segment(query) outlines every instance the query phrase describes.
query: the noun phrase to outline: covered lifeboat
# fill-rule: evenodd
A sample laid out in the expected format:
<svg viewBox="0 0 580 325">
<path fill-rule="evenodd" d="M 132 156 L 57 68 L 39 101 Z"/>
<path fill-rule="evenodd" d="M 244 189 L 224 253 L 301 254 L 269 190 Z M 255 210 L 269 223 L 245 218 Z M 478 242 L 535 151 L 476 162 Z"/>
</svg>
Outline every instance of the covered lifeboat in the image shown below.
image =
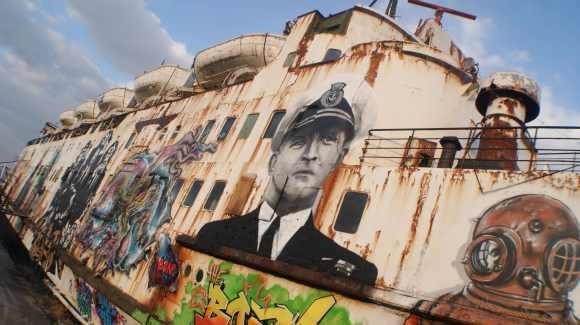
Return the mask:
<svg viewBox="0 0 580 325">
<path fill-rule="evenodd" d="M 285 43 L 286 37 L 269 34 L 249 34 L 237 37 L 201 51 L 196 56 L 192 66 L 199 85 L 205 89 L 214 89 L 250 80 L 265 66 L 271 62 L 277 57 Z"/>
<path fill-rule="evenodd" d="M 118 88 L 113 88 L 103 93 L 100 97 L 98 101 L 98 105 L 101 112 L 99 119 L 105 119 L 117 115 L 132 111 L 134 106 L 135 101 L 134 99 L 135 95 L 133 90 L 126 88 L 116 87 Z"/>
<path fill-rule="evenodd" d="M 193 73 L 190 69 L 186 69 L 176 65 L 163 64 L 155 69 L 144 73 L 135 79 L 135 94 L 136 105 L 140 107 L 144 107 L 154 103 L 170 91 L 184 87 L 192 87 L 194 79 Z"/>
</svg>

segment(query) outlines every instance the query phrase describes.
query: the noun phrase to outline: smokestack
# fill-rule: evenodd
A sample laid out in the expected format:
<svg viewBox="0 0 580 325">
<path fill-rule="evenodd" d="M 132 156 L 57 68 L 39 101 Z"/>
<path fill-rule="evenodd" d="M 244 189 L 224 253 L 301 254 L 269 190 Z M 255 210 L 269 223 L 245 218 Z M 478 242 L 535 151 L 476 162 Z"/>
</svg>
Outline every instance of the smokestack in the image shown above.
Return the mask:
<svg viewBox="0 0 580 325">
<path fill-rule="evenodd" d="M 527 123 L 535 119 L 539 113 L 539 100 L 540 92 L 539 85 L 533 80 L 522 74 L 511 72 L 502 72 L 494 74 L 482 83 L 481 89 L 476 100 L 477 109 L 484 117 L 482 121 L 483 127 L 480 136 L 480 140 L 477 155 L 477 168 L 490 169 L 519 170 L 521 166 L 526 164 L 526 161 L 518 162 L 518 160 L 530 160 L 533 155 L 529 147 L 522 144 L 525 139 L 525 128 Z"/>
</svg>

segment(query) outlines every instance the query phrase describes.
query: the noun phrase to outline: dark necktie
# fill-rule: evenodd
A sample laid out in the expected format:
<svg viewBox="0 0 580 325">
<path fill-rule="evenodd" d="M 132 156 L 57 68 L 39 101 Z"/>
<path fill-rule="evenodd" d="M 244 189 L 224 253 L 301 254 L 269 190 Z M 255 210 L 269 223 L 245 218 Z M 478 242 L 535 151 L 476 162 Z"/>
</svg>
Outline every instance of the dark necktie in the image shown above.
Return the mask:
<svg viewBox="0 0 580 325">
<path fill-rule="evenodd" d="M 272 247 L 273 243 L 274 236 L 280 227 L 280 217 L 276 216 L 274 220 L 270 225 L 270 226 L 267 230 L 262 237 L 259 247 L 258 252 L 259 255 L 264 256 L 268 258 L 271 258 Z"/>
</svg>

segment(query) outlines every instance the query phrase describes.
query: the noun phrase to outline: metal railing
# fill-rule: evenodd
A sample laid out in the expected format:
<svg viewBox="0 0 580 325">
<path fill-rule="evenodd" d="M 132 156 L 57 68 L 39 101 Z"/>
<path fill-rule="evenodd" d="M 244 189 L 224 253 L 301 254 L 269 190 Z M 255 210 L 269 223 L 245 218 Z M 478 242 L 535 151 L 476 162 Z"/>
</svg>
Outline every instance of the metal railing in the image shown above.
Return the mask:
<svg viewBox="0 0 580 325">
<path fill-rule="evenodd" d="M 385 165 L 416 167 L 440 167 L 444 150 L 440 140 L 451 137 L 457 140 L 456 150 L 448 167 L 459 168 L 492 169 L 505 169 L 527 171 L 553 171 L 557 170 L 580 171 L 580 127 L 572 126 L 529 126 L 527 127 L 496 127 L 492 128 L 478 127 L 420 128 L 371 129 L 363 147 L 363 153 L 360 159 L 362 163 Z"/>
</svg>

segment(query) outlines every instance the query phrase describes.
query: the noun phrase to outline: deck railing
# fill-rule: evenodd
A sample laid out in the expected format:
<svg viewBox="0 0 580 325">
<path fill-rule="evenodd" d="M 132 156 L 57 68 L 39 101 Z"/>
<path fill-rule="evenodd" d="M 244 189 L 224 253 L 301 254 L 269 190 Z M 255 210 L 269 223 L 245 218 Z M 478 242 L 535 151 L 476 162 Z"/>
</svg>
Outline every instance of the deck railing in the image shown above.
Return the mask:
<svg viewBox="0 0 580 325">
<path fill-rule="evenodd" d="M 371 129 L 365 143 L 360 163 L 414 167 L 433 167 L 488 169 L 504 169 L 526 171 L 553 171 L 557 170 L 580 171 L 580 127 L 572 126 L 530 126 L 526 127 L 492 127 L 412 128 L 380 129 Z M 446 142 L 447 150 L 443 147 Z M 447 160 L 447 164 L 441 160 Z"/>
</svg>

